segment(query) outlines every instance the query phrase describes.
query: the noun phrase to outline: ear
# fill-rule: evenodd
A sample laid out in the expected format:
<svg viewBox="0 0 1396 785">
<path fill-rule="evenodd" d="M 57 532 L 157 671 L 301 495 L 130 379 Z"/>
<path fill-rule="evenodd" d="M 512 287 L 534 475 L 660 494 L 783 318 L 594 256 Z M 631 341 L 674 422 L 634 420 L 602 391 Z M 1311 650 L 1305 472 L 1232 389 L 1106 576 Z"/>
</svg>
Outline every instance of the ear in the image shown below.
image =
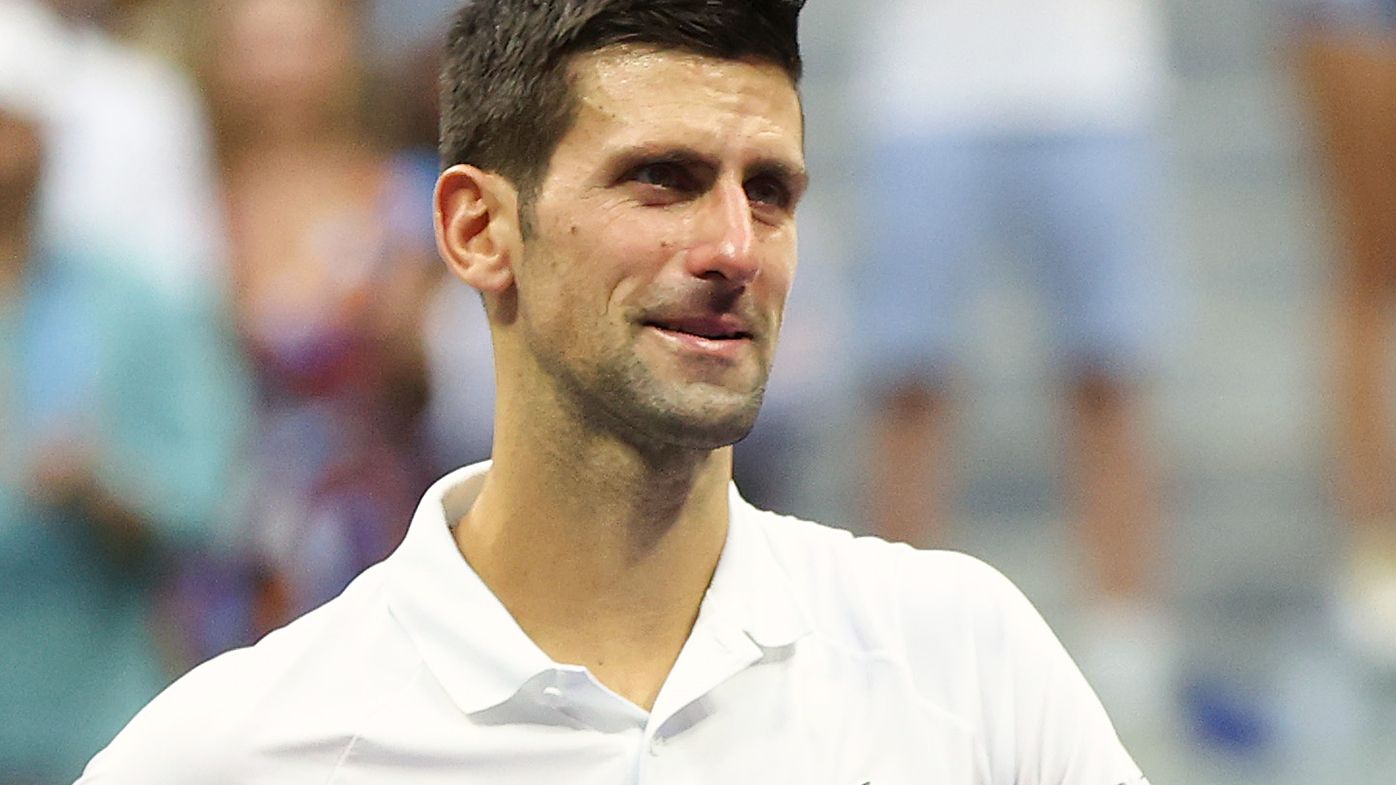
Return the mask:
<svg viewBox="0 0 1396 785">
<path fill-rule="evenodd" d="M 457 276 L 482 293 L 501 293 L 513 284 L 512 264 L 522 247 L 522 237 L 519 226 L 518 195 L 513 185 L 503 176 L 468 165 L 457 165 L 449 168 L 438 178 L 434 198 L 434 222 L 439 253 Z"/>
</svg>

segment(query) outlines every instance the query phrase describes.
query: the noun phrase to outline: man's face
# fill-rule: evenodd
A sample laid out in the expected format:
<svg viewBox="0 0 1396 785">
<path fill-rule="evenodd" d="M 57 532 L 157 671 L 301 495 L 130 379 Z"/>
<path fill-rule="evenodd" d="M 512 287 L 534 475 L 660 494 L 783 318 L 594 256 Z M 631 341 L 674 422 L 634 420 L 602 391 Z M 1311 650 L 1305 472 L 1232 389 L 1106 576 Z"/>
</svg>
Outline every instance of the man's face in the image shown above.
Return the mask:
<svg viewBox="0 0 1396 785">
<path fill-rule="evenodd" d="M 574 125 L 560 143 L 527 214 L 528 236 L 514 274 L 523 347 L 581 418 L 638 443 L 709 449 L 732 443 L 750 431 L 760 405 L 796 260 L 795 205 L 804 189 L 803 122 L 798 96 L 788 76 L 778 66 L 628 48 L 611 48 L 579 57 L 572 72 L 579 108 Z"/>
</svg>

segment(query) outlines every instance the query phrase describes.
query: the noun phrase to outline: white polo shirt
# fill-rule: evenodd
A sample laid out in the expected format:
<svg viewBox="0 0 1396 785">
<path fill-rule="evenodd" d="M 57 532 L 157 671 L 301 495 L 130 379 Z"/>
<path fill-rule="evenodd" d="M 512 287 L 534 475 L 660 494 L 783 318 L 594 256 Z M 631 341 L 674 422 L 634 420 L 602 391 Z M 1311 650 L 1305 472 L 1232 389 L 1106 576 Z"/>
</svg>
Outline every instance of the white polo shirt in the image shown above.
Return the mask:
<svg viewBox="0 0 1396 785">
<path fill-rule="evenodd" d="M 555 663 L 530 640 L 460 555 L 449 531 L 478 494 L 488 463 L 450 474 L 427 492 L 401 548 L 358 578 L 340 597 L 249 648 L 227 653 L 190 672 L 149 705 L 89 766 L 79 785 L 257 785 L 391 785 L 568 783 L 576 785 L 742 783 L 805 785 L 971 785 L 1134 785 L 1145 780 L 1122 748 L 1102 708 L 1060 645 L 1024 597 L 996 571 L 962 554 L 920 551 L 753 509 L 732 490 L 729 537 L 693 631 L 650 713 L 640 709 L 597 682 L 584 668 Z"/>
</svg>

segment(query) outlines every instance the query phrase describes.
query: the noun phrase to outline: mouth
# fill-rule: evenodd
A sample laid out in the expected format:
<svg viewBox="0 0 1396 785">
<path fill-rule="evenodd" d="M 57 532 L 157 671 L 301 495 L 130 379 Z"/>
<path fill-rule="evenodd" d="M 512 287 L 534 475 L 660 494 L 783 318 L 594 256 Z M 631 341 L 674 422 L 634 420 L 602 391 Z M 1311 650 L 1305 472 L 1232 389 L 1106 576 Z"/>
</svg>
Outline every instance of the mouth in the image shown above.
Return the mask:
<svg viewBox="0 0 1396 785">
<path fill-rule="evenodd" d="M 662 342 L 681 355 L 707 363 L 717 363 L 724 366 L 731 366 L 749 357 L 756 338 L 747 321 L 732 315 L 706 316 L 691 316 L 665 317 L 643 320 L 642 326 L 656 335 Z"/>
<path fill-rule="evenodd" d="M 754 336 L 742 319 L 731 316 L 695 316 L 649 320 L 642 322 L 644 326 L 668 333 L 711 341 L 741 341 L 752 340 Z"/>
</svg>

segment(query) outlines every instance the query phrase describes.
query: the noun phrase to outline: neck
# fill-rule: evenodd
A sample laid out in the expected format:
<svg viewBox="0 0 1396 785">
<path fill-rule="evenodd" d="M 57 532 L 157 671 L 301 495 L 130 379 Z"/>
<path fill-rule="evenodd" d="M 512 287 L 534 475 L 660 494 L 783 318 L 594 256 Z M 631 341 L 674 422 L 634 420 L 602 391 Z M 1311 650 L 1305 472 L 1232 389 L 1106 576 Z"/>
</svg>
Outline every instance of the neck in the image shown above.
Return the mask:
<svg viewBox="0 0 1396 785">
<path fill-rule="evenodd" d="M 496 438 L 493 468 L 474 507 L 456 529 L 457 543 L 468 561 L 529 635 L 553 660 L 586 666 L 608 686 L 642 706 L 650 706 L 688 636 L 726 540 L 731 450 L 676 450 L 664 455 L 646 454 L 612 437 L 577 433 L 540 433 L 535 425 L 510 430 L 502 417 Z"/>
</svg>

